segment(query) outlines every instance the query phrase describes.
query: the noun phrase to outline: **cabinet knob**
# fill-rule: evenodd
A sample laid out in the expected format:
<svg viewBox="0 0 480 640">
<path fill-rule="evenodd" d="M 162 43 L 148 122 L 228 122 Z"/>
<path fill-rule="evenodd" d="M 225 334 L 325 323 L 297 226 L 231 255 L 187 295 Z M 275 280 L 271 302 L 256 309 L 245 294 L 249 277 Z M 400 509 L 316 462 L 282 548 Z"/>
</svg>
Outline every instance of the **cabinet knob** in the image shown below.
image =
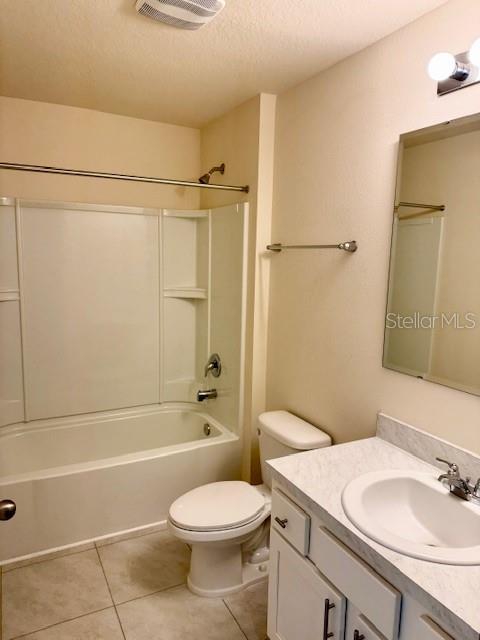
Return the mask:
<svg viewBox="0 0 480 640">
<path fill-rule="evenodd" d="M 288 519 L 287 518 L 281 519 L 277 516 L 276 518 L 275 516 L 275 521 L 284 529 L 286 528 L 288 521 Z"/>
<path fill-rule="evenodd" d="M 365 636 L 362 634 L 357 630 L 355 630 L 354 633 L 354 640 L 365 640 Z"/>
</svg>

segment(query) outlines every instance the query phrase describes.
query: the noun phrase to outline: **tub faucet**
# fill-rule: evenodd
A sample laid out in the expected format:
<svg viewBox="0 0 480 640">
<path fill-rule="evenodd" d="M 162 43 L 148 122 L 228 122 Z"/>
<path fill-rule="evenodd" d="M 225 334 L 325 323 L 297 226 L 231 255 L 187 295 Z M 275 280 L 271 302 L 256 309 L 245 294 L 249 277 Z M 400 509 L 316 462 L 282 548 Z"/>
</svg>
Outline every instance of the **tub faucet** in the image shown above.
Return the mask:
<svg viewBox="0 0 480 640">
<path fill-rule="evenodd" d="M 209 372 L 216 378 L 221 375 L 222 367 L 220 356 L 216 353 L 213 353 L 209 358 L 205 367 L 204 372 L 204 376 L 207 377 Z"/>
<path fill-rule="evenodd" d="M 217 398 L 217 390 L 215 389 L 211 389 L 207 390 L 199 390 L 197 393 L 197 401 L 199 402 L 203 402 L 204 400 Z"/>
</svg>

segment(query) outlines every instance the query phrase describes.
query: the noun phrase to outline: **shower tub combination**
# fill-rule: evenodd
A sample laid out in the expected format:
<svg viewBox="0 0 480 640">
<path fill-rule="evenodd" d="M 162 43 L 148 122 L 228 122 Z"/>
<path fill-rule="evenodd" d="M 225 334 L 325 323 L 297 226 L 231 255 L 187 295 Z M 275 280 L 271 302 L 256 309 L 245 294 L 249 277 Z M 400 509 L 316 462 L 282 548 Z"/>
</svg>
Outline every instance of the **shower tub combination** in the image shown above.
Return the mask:
<svg viewBox="0 0 480 640">
<path fill-rule="evenodd" d="M 5 428 L 0 436 L 0 479 L 1 495 L 13 499 L 17 505 L 17 514 L 12 520 L 2 523 L 0 542 L 0 565 L 37 556 L 117 534 L 137 531 L 165 523 L 170 505 L 180 495 L 201 484 L 239 478 L 240 439 L 207 414 L 184 405 L 156 407 L 117 411 L 87 416 L 39 421 L 34 426 L 28 425 Z"/>
</svg>

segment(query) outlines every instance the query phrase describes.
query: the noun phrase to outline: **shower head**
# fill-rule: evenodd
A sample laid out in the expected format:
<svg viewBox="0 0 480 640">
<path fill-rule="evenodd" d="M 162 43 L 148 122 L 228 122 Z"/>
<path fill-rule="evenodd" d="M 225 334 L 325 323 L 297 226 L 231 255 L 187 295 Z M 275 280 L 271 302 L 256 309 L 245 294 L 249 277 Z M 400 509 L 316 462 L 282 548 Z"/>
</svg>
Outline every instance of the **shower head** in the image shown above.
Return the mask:
<svg viewBox="0 0 480 640">
<path fill-rule="evenodd" d="M 221 165 L 213 167 L 209 172 L 203 175 L 199 178 L 199 182 L 203 184 L 209 184 L 211 176 L 215 173 L 217 172 L 221 174 L 222 176 L 225 172 L 225 163 L 222 163 Z"/>
</svg>

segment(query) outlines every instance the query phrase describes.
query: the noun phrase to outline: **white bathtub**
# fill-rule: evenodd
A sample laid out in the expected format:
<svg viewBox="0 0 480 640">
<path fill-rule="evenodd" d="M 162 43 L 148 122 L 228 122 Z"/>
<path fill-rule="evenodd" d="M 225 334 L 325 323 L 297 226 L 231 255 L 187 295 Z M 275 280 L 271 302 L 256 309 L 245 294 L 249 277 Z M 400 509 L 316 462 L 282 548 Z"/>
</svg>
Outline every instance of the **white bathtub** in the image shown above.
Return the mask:
<svg viewBox="0 0 480 640">
<path fill-rule="evenodd" d="M 12 520 L 0 523 L 0 564 L 115 534 L 142 528 L 165 521 L 170 503 L 184 492 L 205 483 L 238 478 L 240 471 L 240 439 L 206 414 L 180 406 L 169 406 L 112 412 L 77 418 L 51 420 L 3 429 L 0 433 L 0 498 L 11 498 L 17 503 L 17 514 Z M 205 434 L 204 425 L 210 426 L 210 435 Z"/>
</svg>

